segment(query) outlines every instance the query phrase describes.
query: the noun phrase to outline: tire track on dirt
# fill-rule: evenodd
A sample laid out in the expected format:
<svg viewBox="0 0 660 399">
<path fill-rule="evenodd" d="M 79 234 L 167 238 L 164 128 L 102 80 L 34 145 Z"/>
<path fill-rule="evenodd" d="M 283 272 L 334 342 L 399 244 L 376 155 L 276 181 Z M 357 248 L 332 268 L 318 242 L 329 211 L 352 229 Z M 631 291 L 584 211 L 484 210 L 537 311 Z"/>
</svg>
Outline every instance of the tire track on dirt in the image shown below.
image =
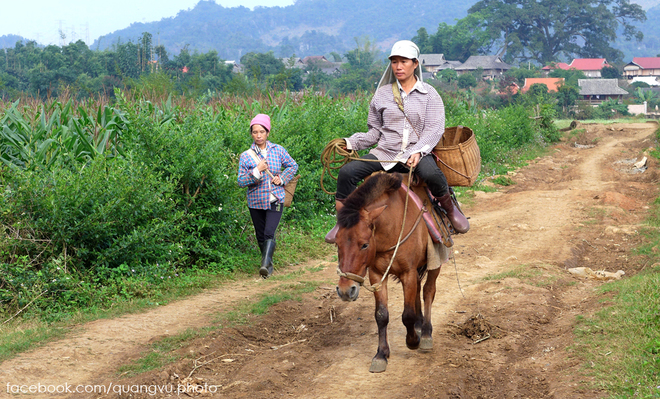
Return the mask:
<svg viewBox="0 0 660 399">
<path fill-rule="evenodd" d="M 73 386 L 91 384 L 101 377 L 106 378 L 116 372 L 117 368 L 130 356 L 143 351 L 151 341 L 158 337 L 175 335 L 191 328 L 200 328 L 211 325 L 216 321 L 218 315 L 233 308 L 242 301 L 255 297 L 280 285 L 281 281 L 252 278 L 236 282 L 229 282 L 215 289 L 153 309 L 112 319 L 103 319 L 83 324 L 67 337 L 21 354 L 0 364 L 0 381 L 14 385 L 31 385 L 39 383 L 43 385 L 60 385 L 67 383 Z M 311 265 L 317 266 L 319 262 L 315 260 L 295 267 L 289 271 L 301 269 Z M 0 397 L 8 396 L 6 388 L 0 388 Z"/>
</svg>

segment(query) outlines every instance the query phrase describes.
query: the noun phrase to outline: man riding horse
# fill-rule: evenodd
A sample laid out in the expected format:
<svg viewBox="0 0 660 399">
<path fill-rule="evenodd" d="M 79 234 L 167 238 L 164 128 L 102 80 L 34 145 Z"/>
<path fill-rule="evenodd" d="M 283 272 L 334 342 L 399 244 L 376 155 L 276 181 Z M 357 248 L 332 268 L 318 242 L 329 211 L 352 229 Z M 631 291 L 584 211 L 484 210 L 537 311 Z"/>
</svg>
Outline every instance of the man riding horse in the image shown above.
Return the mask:
<svg viewBox="0 0 660 399">
<path fill-rule="evenodd" d="M 371 103 L 367 121 L 369 130 L 365 133 L 360 132 L 344 139 L 346 150 L 362 150 L 377 145 L 367 155 L 346 164 L 340 169 L 337 180 L 336 203 L 337 212 L 343 205 L 343 200 L 354 190 L 359 182 L 374 172 L 379 171 L 400 172 L 407 173 L 410 167 L 414 169 L 414 174 L 425 183 L 430 191 L 447 215 L 457 233 L 466 233 L 469 229 L 469 222 L 452 200 L 446 177 L 438 167 L 432 151 L 443 135 L 445 127 L 444 105 L 440 96 L 432 86 L 423 82 L 421 66 L 419 62 L 419 48 L 411 41 L 403 40 L 395 43 L 389 56 L 390 62 L 380 81 Z M 338 228 L 337 224 L 325 237 L 326 242 L 334 244 Z"/>
</svg>

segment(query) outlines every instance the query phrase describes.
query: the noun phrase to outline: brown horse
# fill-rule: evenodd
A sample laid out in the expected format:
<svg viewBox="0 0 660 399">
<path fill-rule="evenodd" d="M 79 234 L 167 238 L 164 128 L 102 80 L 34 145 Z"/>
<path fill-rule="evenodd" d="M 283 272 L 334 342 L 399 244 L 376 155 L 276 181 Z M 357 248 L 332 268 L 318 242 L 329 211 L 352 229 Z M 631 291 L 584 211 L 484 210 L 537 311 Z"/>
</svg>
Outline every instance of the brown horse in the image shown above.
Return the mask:
<svg viewBox="0 0 660 399">
<path fill-rule="evenodd" d="M 393 256 L 403 222 L 406 194 L 401 187 L 402 175 L 395 173 L 378 173 L 366 179 L 364 183 L 346 198 L 336 218 L 339 228 L 336 238 L 338 249 L 338 272 L 340 277 L 336 292 L 343 301 L 355 301 L 358 297 L 360 288 L 368 270 L 371 286 L 378 286 L 382 279 L 382 286 L 374 292 L 376 305 L 375 314 L 379 335 L 378 349 L 370 368 L 371 372 L 385 372 L 390 352 L 387 337 L 387 326 L 389 321 L 387 283 L 388 279 L 383 277 Z M 404 306 L 402 320 L 407 330 L 406 344 L 409 349 L 432 350 L 432 338 L 431 309 L 435 295 L 436 281 L 441 269 L 427 270 L 427 243 L 430 238 L 425 223 L 418 223 L 420 211 L 410 200 L 407 210 L 403 236 L 409 236 L 399 247 L 388 272 L 402 283 L 404 294 Z M 422 280 L 426 273 L 426 281 L 423 288 L 424 306 L 423 313 L 420 295 Z"/>
</svg>

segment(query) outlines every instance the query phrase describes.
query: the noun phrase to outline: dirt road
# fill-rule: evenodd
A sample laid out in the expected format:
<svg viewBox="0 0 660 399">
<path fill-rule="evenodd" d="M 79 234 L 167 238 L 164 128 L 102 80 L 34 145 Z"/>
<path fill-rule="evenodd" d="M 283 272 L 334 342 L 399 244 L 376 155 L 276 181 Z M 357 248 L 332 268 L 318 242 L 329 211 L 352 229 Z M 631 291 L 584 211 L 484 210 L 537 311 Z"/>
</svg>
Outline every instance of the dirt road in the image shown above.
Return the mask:
<svg viewBox="0 0 660 399">
<path fill-rule="evenodd" d="M 479 192 L 466 212 L 471 218 L 471 232 L 455 239 L 455 263 L 444 264 L 433 310 L 434 350 L 426 354 L 406 349 L 404 328 L 401 322 L 402 296 L 400 287 L 390 283 L 390 314 L 389 337 L 391 356 L 386 373 L 370 374 L 367 369 L 378 345 L 372 297 L 364 290 L 356 303 L 342 303 L 334 293 L 335 267 L 331 258 L 302 265 L 286 277 L 264 281 L 256 279 L 232 284 L 144 313 L 88 323 L 72 336 L 0 364 L 0 382 L 16 385 L 90 386 L 96 385 L 173 390 L 185 380 L 208 387 L 202 396 L 229 398 L 363 398 L 375 396 L 393 398 L 532 398 L 603 397 L 604 393 L 590 389 L 580 361 L 571 356 L 572 328 L 576 315 L 590 314 L 599 307 L 594 290 L 601 282 L 572 276 L 566 269 L 583 265 L 595 270 L 635 272 L 644 265 L 630 250 L 640 243 L 637 229 L 657 191 L 656 161 L 651 160 L 647 172 L 634 174 L 630 160 L 637 160 L 654 142 L 655 123 L 581 126 L 582 132 L 552 148 L 551 153 L 509 176 L 515 183 L 496 192 Z M 273 306 L 267 315 L 247 317 L 247 323 L 216 329 L 175 351 L 183 358 L 162 368 L 131 377 L 117 375 L 118 367 L 144 354 L 152 341 L 193 328 L 218 325 L 218 316 L 279 286 L 300 284 L 306 281 L 321 281 L 320 287 L 299 301 L 286 301 Z M 144 392 L 119 395 L 136 398 L 177 396 L 177 392 L 152 394 Z M 80 397 L 119 397 L 115 392 L 105 395 L 80 393 L 61 396 Z M 0 388 L 0 397 L 9 397 L 5 385 Z M 36 394 L 29 397 L 51 397 L 55 395 Z"/>
</svg>

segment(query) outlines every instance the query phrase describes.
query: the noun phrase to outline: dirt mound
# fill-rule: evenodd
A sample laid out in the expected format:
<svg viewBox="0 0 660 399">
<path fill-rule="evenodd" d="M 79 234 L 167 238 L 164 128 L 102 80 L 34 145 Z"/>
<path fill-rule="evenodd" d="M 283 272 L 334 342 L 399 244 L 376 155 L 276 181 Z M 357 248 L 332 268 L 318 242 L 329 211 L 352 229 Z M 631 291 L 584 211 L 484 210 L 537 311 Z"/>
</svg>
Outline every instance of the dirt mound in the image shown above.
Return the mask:
<svg viewBox="0 0 660 399">
<path fill-rule="evenodd" d="M 480 313 L 469 317 L 466 321 L 457 326 L 460 335 L 462 335 L 473 340 L 475 344 L 492 337 L 500 338 L 502 335 L 502 329 L 486 320 Z"/>
</svg>

